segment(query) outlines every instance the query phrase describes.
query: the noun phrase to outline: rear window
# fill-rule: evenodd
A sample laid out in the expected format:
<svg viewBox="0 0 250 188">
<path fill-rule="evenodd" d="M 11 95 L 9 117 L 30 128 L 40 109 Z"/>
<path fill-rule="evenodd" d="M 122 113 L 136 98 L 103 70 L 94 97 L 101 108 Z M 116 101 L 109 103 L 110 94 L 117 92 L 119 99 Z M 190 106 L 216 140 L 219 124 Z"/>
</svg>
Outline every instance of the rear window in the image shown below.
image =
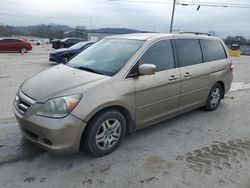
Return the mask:
<svg viewBox="0 0 250 188">
<path fill-rule="evenodd" d="M 203 53 L 204 61 L 206 62 L 219 60 L 224 59 L 228 58 L 227 57 L 226 53 L 223 46 L 222 45 L 220 41 L 214 40 L 210 40 L 202 39 L 201 42 L 202 49 Z"/>
<path fill-rule="evenodd" d="M 202 63 L 203 62 L 202 58 L 202 54 L 200 45 L 198 39 L 176 39 L 175 42 L 178 56 L 178 60 L 180 64 L 180 66 L 188 66 Z"/>
</svg>

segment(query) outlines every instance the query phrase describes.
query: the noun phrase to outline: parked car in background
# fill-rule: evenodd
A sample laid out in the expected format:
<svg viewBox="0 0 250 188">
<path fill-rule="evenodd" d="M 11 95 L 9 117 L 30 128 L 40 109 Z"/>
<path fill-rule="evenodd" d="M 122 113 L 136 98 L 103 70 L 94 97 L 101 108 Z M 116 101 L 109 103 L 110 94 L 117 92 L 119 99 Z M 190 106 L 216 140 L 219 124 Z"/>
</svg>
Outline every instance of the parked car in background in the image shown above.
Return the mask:
<svg viewBox="0 0 250 188">
<path fill-rule="evenodd" d="M 3 51 L 6 52 L 14 51 L 22 53 L 25 53 L 31 50 L 32 50 L 32 46 L 31 43 L 21 40 L 17 39 L 7 38 L 3 38 L 5 39 L 0 39 L 0 51 L 3 52 Z"/>
<path fill-rule="evenodd" d="M 41 41 L 37 39 L 28 39 L 27 42 L 31 43 L 33 45 L 38 45 L 42 44 L 42 41 Z"/>
<path fill-rule="evenodd" d="M 42 41 L 42 44 L 50 44 L 50 39 L 42 39 L 39 41 Z"/>
<path fill-rule="evenodd" d="M 54 40 L 52 43 L 52 48 L 57 49 L 64 48 L 68 48 L 79 42 L 85 41 L 84 40 L 80 38 L 76 38 L 70 37 L 71 38 L 67 38 L 60 40 Z"/>
<path fill-rule="evenodd" d="M 77 54 L 81 52 L 93 44 L 95 43 L 91 41 L 83 41 L 85 42 L 80 42 L 68 48 L 64 48 L 56 50 L 50 54 L 49 60 L 58 63 L 67 63 L 69 59 L 70 59 Z"/>
<path fill-rule="evenodd" d="M 61 39 L 50 38 L 49 40 L 51 45 L 52 44 L 61 40 Z"/>
</svg>

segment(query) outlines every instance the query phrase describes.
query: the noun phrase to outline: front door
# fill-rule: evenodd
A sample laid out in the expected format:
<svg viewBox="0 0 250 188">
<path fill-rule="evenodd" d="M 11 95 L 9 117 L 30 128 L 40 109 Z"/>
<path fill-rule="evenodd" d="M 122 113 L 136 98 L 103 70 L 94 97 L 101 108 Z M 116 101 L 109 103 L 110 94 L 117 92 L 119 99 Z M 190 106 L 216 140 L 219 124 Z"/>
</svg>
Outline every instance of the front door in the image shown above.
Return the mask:
<svg viewBox="0 0 250 188">
<path fill-rule="evenodd" d="M 152 75 L 145 75 L 139 76 L 134 79 L 136 91 L 136 122 L 138 127 L 143 127 L 157 122 L 166 119 L 171 116 L 177 113 L 178 106 L 180 93 L 180 72 L 179 68 L 175 68 L 175 63 L 173 54 L 172 45 L 170 40 L 162 40 L 155 43 L 147 49 L 138 62 L 139 65 L 146 64 L 154 64 L 156 67 L 156 73 Z"/>
</svg>

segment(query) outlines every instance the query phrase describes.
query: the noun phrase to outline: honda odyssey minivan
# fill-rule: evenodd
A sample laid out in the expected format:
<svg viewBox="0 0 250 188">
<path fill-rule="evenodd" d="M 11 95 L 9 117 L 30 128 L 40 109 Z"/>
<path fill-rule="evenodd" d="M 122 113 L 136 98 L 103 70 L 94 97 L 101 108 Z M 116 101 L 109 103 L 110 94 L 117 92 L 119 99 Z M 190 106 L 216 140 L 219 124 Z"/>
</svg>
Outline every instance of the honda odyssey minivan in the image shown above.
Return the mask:
<svg viewBox="0 0 250 188">
<path fill-rule="evenodd" d="M 233 66 L 223 41 L 219 38 L 196 33 L 169 34 L 149 33 L 143 34 L 132 34 L 107 37 L 93 45 L 73 58 L 66 64 L 61 64 L 39 73 L 25 81 L 19 88 L 13 104 L 13 109 L 21 131 L 24 136 L 44 149 L 61 154 L 77 152 L 80 148 L 84 148 L 94 156 L 101 156 L 111 153 L 119 146 L 126 133 L 131 133 L 139 129 L 173 117 L 188 111 L 202 107 L 208 111 L 213 111 L 218 107 L 225 94 L 231 88 Z"/>
</svg>

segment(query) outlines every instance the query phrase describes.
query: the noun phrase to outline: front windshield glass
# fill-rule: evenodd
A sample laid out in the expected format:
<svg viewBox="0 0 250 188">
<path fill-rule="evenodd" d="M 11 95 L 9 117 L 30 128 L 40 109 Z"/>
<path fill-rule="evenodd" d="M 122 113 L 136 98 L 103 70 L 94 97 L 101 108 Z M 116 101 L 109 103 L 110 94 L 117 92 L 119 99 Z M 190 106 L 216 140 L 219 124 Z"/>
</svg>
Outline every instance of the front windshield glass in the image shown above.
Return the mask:
<svg viewBox="0 0 250 188">
<path fill-rule="evenodd" d="M 106 75 L 111 76 L 115 75 L 127 62 L 137 50 L 141 47 L 144 42 L 139 40 L 117 39 L 104 39 L 88 48 L 69 61 L 67 65 L 76 68 Z"/>
<path fill-rule="evenodd" d="M 65 38 L 63 39 L 59 40 L 62 42 L 66 42 L 69 38 Z"/>
<path fill-rule="evenodd" d="M 90 42 L 80 42 L 70 47 L 70 49 L 78 49 L 84 46 Z"/>
</svg>

